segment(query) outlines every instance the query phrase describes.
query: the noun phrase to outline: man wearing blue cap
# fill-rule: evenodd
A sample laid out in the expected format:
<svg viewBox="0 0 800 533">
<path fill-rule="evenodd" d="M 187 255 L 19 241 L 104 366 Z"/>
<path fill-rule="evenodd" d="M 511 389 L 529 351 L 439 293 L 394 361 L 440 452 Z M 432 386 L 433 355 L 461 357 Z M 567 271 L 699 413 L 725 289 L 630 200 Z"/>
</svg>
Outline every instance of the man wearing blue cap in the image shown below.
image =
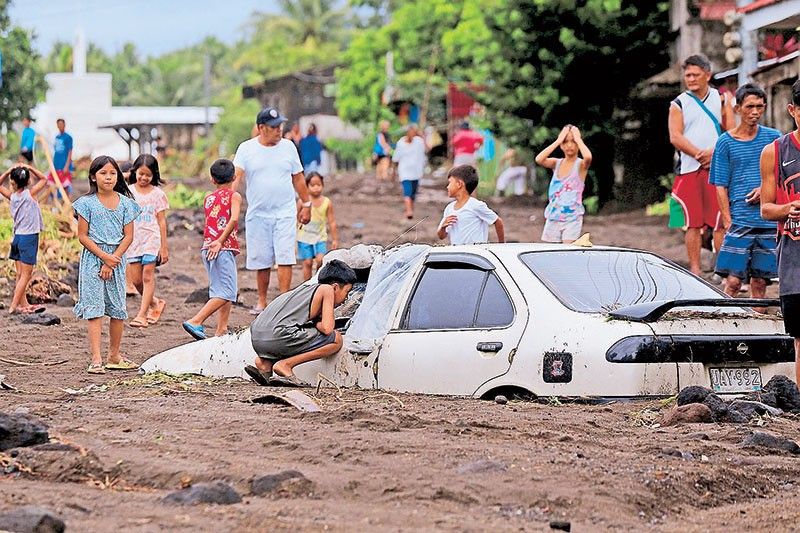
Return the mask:
<svg viewBox="0 0 800 533">
<path fill-rule="evenodd" d="M 234 191 L 244 176 L 246 186 L 247 210 L 245 219 L 246 253 L 246 268 L 257 272 L 258 303 L 250 312 L 257 315 L 266 307 L 271 267 L 278 264 L 278 280 L 280 293 L 288 292 L 291 284 L 292 267 L 296 262 L 296 235 L 297 223 L 304 224 L 309 223 L 311 203 L 297 149 L 291 141 L 282 138 L 282 126 L 288 119 L 280 114 L 276 108 L 268 107 L 258 113 L 256 120 L 258 135 L 240 144 L 233 160 L 236 171 Z M 301 209 L 297 209 L 295 194 L 300 197 Z"/>
</svg>

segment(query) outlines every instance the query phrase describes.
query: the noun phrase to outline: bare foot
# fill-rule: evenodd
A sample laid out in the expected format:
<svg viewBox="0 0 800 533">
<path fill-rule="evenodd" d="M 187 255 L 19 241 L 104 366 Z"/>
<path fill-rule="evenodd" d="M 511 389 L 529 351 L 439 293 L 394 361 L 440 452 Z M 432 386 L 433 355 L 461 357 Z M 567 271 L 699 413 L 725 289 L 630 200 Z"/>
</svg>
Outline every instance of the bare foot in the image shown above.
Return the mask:
<svg viewBox="0 0 800 533">
<path fill-rule="evenodd" d="M 272 365 L 272 372 L 277 375 L 283 377 L 290 377 L 294 375 L 292 370 L 287 364 L 286 366 L 282 360 Z"/>
</svg>

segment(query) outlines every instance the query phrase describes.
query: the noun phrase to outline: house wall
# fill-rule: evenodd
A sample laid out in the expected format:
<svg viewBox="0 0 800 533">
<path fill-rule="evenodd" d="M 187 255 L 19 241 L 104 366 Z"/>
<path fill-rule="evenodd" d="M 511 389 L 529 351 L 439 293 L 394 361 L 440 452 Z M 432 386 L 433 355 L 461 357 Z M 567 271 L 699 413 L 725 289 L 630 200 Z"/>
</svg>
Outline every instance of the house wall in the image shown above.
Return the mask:
<svg viewBox="0 0 800 533">
<path fill-rule="evenodd" d="M 263 107 L 269 106 L 277 108 L 281 113 L 292 121 L 296 121 L 303 116 L 320 114 L 325 115 L 336 115 L 334 96 L 326 96 L 326 86 L 330 84 L 319 81 L 309 81 L 290 75 L 279 79 L 267 81 L 260 85 L 253 88 L 253 96 L 258 99 Z M 320 77 L 333 76 L 333 69 L 328 73 L 322 70 Z"/>
</svg>

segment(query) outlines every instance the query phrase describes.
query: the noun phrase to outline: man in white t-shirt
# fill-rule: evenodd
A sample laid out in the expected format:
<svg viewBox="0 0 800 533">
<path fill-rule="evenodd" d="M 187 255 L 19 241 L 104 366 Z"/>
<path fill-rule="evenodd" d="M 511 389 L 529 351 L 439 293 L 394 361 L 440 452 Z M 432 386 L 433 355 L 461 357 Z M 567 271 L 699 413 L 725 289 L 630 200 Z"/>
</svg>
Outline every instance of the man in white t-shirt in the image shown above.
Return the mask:
<svg viewBox="0 0 800 533">
<path fill-rule="evenodd" d="M 309 223 L 311 203 L 297 149 L 291 141 L 282 138 L 282 124 L 288 120 L 274 108 L 268 107 L 258 113 L 256 120 L 257 136 L 242 143 L 238 147 L 233 161 L 236 171 L 234 190 L 238 188 L 241 178 L 245 177 L 247 206 L 245 221 L 246 251 L 246 268 L 257 271 L 258 303 L 250 312 L 257 315 L 266 307 L 271 267 L 278 264 L 278 280 L 280 293 L 288 292 L 291 284 L 292 267 L 296 262 L 296 235 L 297 223 L 304 224 Z M 295 194 L 300 197 L 301 209 L 297 209 Z"/>
<path fill-rule="evenodd" d="M 437 234 L 442 240 L 449 236 L 452 245 L 483 243 L 488 242 L 489 225 L 494 225 L 497 235 L 498 242 L 505 243 L 504 226 L 502 219 L 483 202 L 471 197 L 471 193 L 476 189 L 479 181 L 477 171 L 470 165 L 461 165 L 452 168 L 448 174 L 447 192 L 449 197 L 456 199 L 446 206 Z"/>
<path fill-rule="evenodd" d="M 403 191 L 405 211 L 406 219 L 412 219 L 414 204 L 418 189 L 419 181 L 423 175 L 427 161 L 427 146 L 419 131 L 418 126 L 412 123 L 408 125 L 406 135 L 399 139 L 396 145 L 392 160 L 398 163 L 397 173 L 399 177 Z"/>
</svg>

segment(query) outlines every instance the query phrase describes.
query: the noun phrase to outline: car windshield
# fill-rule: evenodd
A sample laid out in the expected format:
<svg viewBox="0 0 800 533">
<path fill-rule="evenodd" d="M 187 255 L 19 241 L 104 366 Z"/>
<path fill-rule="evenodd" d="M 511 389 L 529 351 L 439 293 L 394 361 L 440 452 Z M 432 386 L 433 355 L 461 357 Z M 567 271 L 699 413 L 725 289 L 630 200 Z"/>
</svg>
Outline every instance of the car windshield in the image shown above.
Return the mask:
<svg viewBox="0 0 800 533">
<path fill-rule="evenodd" d="M 570 309 L 581 312 L 606 312 L 638 303 L 679 299 L 719 298 L 724 296 L 686 271 L 652 254 L 642 252 L 615 250 L 567 250 L 521 253 L 520 259 L 548 288 L 558 298 Z"/>
</svg>

